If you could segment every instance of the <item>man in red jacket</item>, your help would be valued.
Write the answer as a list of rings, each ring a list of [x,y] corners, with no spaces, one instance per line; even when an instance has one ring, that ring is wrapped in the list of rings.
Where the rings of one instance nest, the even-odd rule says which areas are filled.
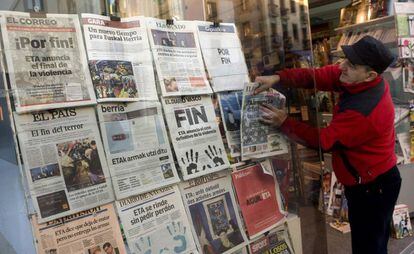
[[[276,75],[257,77],[256,80],[260,85],[254,93],[258,93],[278,84],[294,87],[313,88],[315,83],[318,90],[339,92],[340,96],[338,103],[334,109],[332,121],[328,127],[319,129],[287,117],[286,112],[265,104],[261,107],[263,122],[278,128],[291,139],[312,148],[320,148],[325,152],[332,152],[333,168],[338,180],[345,185],[345,194],[348,202],[352,241],[352,249],[354,254],[380,254],[387,253],[387,245],[390,232],[390,225],[393,211],[399,192],[401,184],[401,179],[396,163],[396,156],[394,152],[395,139],[394,120],[394,109],[388,83],[382,78],[381,74],[392,62],[394,58],[388,49],[379,41],[370,36],[366,36],[351,46],[342,46],[346,59],[339,65],[333,65],[315,69],[297,69],[283,70]]]

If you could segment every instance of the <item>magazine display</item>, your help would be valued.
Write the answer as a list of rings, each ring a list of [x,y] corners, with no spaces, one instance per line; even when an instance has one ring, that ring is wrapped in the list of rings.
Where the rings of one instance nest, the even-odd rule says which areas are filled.
[[[98,128],[94,109],[90,107],[84,108],[72,108],[58,109],[20,115],[15,114],[16,126],[29,188],[33,201],[41,223],[110,202],[114,200],[112,187]]]
[[[283,225],[271,231],[266,235],[263,235],[255,240],[251,241],[249,246],[251,254],[260,254],[264,253],[268,254],[294,254],[290,238],[289,237],[288,228]]]
[[[163,98],[162,100],[170,135],[179,166],[183,175],[184,180],[186,180],[217,171],[229,168],[230,166],[216,121],[214,109],[210,96],[207,95],[203,96],[191,96],[171,97]]]
[[[197,238],[199,249],[203,253],[214,253],[229,254],[245,246],[247,242],[243,227],[242,226],[232,188],[230,175],[223,170],[222,172],[214,173],[184,182],[180,184],[181,193],[188,214],[191,218],[193,233]]]
[[[254,238],[283,222],[284,216],[281,211],[277,195],[281,195],[276,192],[276,182],[273,175],[266,174],[260,164],[255,164],[244,169],[233,172],[232,177],[234,188],[237,195],[237,198],[247,230],[250,239]]]
[[[241,112],[241,108],[243,95],[243,91],[232,91],[230,92],[226,92],[218,93],[218,98],[220,106],[221,115],[225,132],[225,134],[231,157],[234,158],[240,156],[241,145],[240,136]]]
[[[246,64],[240,41],[238,37],[236,26],[231,23],[222,23],[215,27],[212,22],[197,22],[197,28],[200,41],[200,45],[207,71],[211,80],[214,92],[238,90],[242,90],[244,86],[244,83],[249,82],[248,70]]]
[[[155,19],[148,19],[148,34],[157,72],[158,83],[160,87],[163,96],[190,95],[211,93],[212,91],[206,76],[198,39],[196,27],[194,22],[184,21],[176,21],[172,24],[167,24],[167,20]]]
[[[85,40],[89,62],[89,67],[95,92],[98,102],[111,101],[135,101],[139,99],[150,100],[158,100],[157,96],[152,59],[146,28],[145,17],[136,17],[124,18],[119,21],[111,21],[110,17],[91,14],[82,14],[82,21]]]
[[[197,254],[196,245],[190,229],[190,225],[184,208],[178,187],[175,185],[166,187],[118,201],[116,203],[118,211],[123,227],[129,247],[134,254],[163,253],[179,253],[186,254],[192,253]]]
[[[103,140],[106,150],[107,159],[113,182],[115,194],[117,199],[124,198],[178,182],[179,180],[175,166],[162,114],[161,105],[159,102],[152,101],[127,103],[121,103],[99,104],[98,111]]]
[[[32,225],[36,241],[37,253],[54,254],[54,253],[77,254],[81,253],[84,254],[101,253],[126,254],[126,252],[120,229],[120,226],[112,204],[101,206],[93,208],[71,215],[59,218],[42,224],[38,224],[36,216],[32,215]]]
[[[413,231],[412,226],[410,220],[409,210],[407,205],[403,204],[400,204],[395,206],[392,218],[392,236],[395,238],[399,239],[404,238],[408,236],[413,236]]]
[[[2,35],[11,87],[14,97],[17,114],[30,111],[95,104],[96,101],[89,73],[80,25],[77,15],[57,14],[46,14],[46,18],[31,18],[30,13],[1,11],[0,16]]]
[[[266,103],[280,109],[284,108],[285,102],[285,96],[275,90],[271,89],[269,91],[265,91],[257,95],[253,95],[254,90],[259,85],[256,83],[246,83],[243,95],[241,134],[241,139],[242,155],[243,159],[256,158],[261,158],[288,153],[287,141],[284,136],[273,127],[260,122],[261,116],[260,105]]]
[[[398,38],[399,58],[414,58],[414,21],[413,23],[414,15],[414,9],[412,3],[403,2],[399,3],[394,3],[396,26],[397,34]]]

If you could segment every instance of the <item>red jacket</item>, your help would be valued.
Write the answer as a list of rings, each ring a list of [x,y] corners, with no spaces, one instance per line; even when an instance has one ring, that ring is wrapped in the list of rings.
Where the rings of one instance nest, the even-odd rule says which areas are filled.
[[[384,173],[396,165],[396,156],[394,152],[395,141],[394,118],[394,107],[391,97],[388,83],[380,76],[371,82],[355,84],[346,84],[339,81],[341,72],[337,64],[316,69],[299,69],[285,70],[279,73],[282,85],[305,88],[314,88],[313,78],[315,78],[317,89],[323,91],[336,91],[340,93],[340,98],[334,109],[332,121],[328,127],[319,129],[312,127],[307,124],[289,118],[281,125],[281,131],[290,138],[311,148],[320,148],[324,151],[332,151],[333,169],[339,181],[345,185],[356,185],[356,179],[349,171],[344,164],[342,153],[359,175],[363,183],[372,181],[379,175]]]

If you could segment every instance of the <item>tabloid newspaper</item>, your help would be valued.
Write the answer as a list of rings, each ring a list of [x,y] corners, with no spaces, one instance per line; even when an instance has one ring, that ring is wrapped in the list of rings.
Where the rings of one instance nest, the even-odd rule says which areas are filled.
[[[21,115],[15,114],[17,134],[22,152],[23,160],[30,192],[41,223],[114,201],[112,186],[95,115],[95,110],[91,107],[84,108],[72,108],[58,109]]]
[[[162,99],[164,110],[172,142],[179,166],[182,172],[184,180],[193,178],[213,172],[229,168],[230,166],[221,137],[215,117],[214,109],[211,98],[208,94],[203,96],[191,96],[169,97]]]
[[[48,14],[44,17],[31,17],[29,13],[1,11],[0,16],[2,34],[11,86],[15,101],[17,113],[39,110],[95,104],[96,101],[87,64],[80,25],[77,15],[55,14]]]
[[[153,101],[139,101],[141,102],[123,103],[107,103],[98,105],[98,114],[109,167],[116,197],[118,199],[124,198],[141,193],[167,185],[175,183],[179,181],[178,175],[175,166],[167,134],[160,103]]]
[[[125,199],[116,202],[117,207],[129,247],[133,254],[164,253],[180,253],[184,254],[191,253],[198,253],[191,231],[189,222],[182,201],[178,187],[173,185]]]
[[[194,22],[186,21],[174,21],[172,25],[167,24],[166,20],[156,19],[148,19],[148,34],[157,72],[158,82],[163,96],[187,95],[204,94],[212,92],[211,88],[206,76],[198,39],[196,27]]]
[[[271,89],[269,91],[265,91],[257,95],[253,95],[253,92],[258,85],[257,83],[246,83],[243,96],[242,110],[241,139],[242,155],[243,159],[256,158],[261,158],[288,153],[288,148],[286,139],[276,128],[269,126],[260,122],[261,116],[260,105],[264,103],[270,104],[277,108],[283,108],[285,103],[285,96],[275,90]]]
[[[267,235],[263,235],[254,240],[250,241],[249,247],[251,254],[294,254],[294,253],[289,235],[288,228],[283,225],[279,227],[270,231]]]
[[[404,204],[400,204],[395,206],[393,213],[392,220],[392,226],[391,233],[393,237],[398,239],[406,237],[411,236],[413,235],[413,231],[412,226],[410,220],[410,216],[408,206]]]
[[[234,24],[230,23],[222,23],[215,27],[212,22],[197,22],[197,27],[202,54],[212,83],[213,89],[215,92],[236,90],[242,90],[245,82],[249,82],[248,70],[246,64],[240,41],[238,37],[237,30]]]
[[[241,145],[240,136],[241,112],[241,108],[243,96],[243,91],[231,91],[229,92],[224,92],[218,93],[218,98],[220,106],[221,115],[223,120],[223,125],[225,130],[225,134],[228,146],[230,150],[230,156],[234,158],[240,156]]]
[[[82,21],[86,46],[87,50],[92,81],[94,87],[98,102],[105,101],[124,101],[149,100],[158,100],[155,82],[152,58],[147,34],[145,17],[136,17],[124,18],[119,21],[111,21],[109,17],[105,16],[90,14],[82,14]]]
[[[230,174],[225,171],[221,171],[180,183],[181,192],[188,215],[191,217],[193,234],[196,236],[198,242],[199,250],[204,253],[210,253],[223,254],[232,253],[244,247],[247,243],[246,237],[242,225],[233,193]]]
[[[277,195],[281,195],[276,192],[276,185],[277,183],[272,175],[264,173],[261,164],[256,164],[232,173],[233,184],[236,192],[238,201],[246,227],[250,239],[257,237],[259,235],[284,222],[284,216],[281,211]]]
[[[59,253],[70,254],[93,254],[97,253],[120,254],[125,254],[127,253],[123,242],[119,224],[114,208],[112,204],[100,206],[83,211],[75,214],[63,217],[41,224],[37,223],[36,215],[32,215],[32,225],[36,241],[37,253],[48,254],[55,254]]]

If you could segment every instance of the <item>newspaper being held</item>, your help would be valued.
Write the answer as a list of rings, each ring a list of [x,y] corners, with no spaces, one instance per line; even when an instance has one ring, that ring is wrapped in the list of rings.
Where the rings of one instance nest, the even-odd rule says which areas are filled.
[[[236,90],[242,90],[245,82],[249,82],[248,71],[238,35],[237,30],[235,25],[231,23],[221,23],[217,26],[214,26],[212,22],[197,22],[197,28],[200,41],[200,45],[206,67],[210,77],[214,91],[216,92]]]
[[[204,253],[213,253],[230,254],[244,247],[247,243],[246,238],[239,215],[233,192],[230,175],[225,170],[207,175],[181,183],[180,186],[182,197],[188,214],[191,218],[193,234],[196,236],[200,250]]]
[[[230,156],[234,158],[240,156],[241,145],[240,138],[241,111],[243,95],[243,91],[230,91],[228,92],[224,92],[218,93],[218,97],[223,124],[225,131],[226,138],[228,146],[230,150]]]
[[[60,253],[71,254],[90,254],[94,253],[123,254],[127,253],[123,242],[119,224],[114,208],[112,204],[100,206],[79,212],[75,214],[63,217],[41,224],[37,223],[36,215],[32,215],[32,225],[36,241],[37,253],[54,254]]]
[[[72,108],[58,109],[20,115],[15,114],[16,126],[29,188],[40,223],[51,220],[114,201],[112,186],[110,180],[109,173],[93,107],[83,108]]]
[[[46,17],[31,17],[29,13],[2,11],[0,15],[1,29],[11,86],[14,97],[17,112],[22,113],[30,111],[95,104],[96,101],[87,64],[80,25],[77,15],[57,14],[46,14]]]
[[[249,246],[251,254],[260,254],[264,253],[281,254],[292,254],[296,253],[293,250],[291,240],[289,236],[288,227],[282,225],[270,231],[267,235],[263,235],[250,242]]]
[[[184,21],[175,21],[171,25],[166,23],[166,20],[156,19],[148,19],[148,34],[157,72],[158,83],[160,87],[163,96],[188,95],[202,94],[211,93],[212,91],[206,76],[198,39],[196,27],[194,22]]]
[[[215,117],[214,108],[210,96],[205,95],[203,96],[191,96],[169,97],[162,99],[163,105],[172,142],[179,166],[183,175],[184,180],[193,178],[213,172],[229,168],[230,166],[221,137]]]
[[[172,155],[164,121],[162,116],[161,103],[153,101],[141,101],[130,103],[108,103],[98,105],[98,114],[109,167],[111,174],[116,198],[119,199],[145,192],[163,186],[178,182],[179,180]]]
[[[150,50],[144,17],[136,17],[124,18],[119,21],[111,21],[110,17],[92,14],[82,14],[82,21],[89,62],[89,67],[93,85],[98,102],[111,101],[158,100],[155,82],[151,51]]]
[[[247,230],[250,239],[254,238],[261,234],[266,232],[273,228],[279,224],[284,222],[284,218],[277,195],[281,195],[275,190],[278,190],[273,174],[266,174],[260,164],[255,164],[232,173],[232,177],[234,188],[236,192],[238,201],[244,220]]]
[[[183,254],[198,253],[191,231],[189,222],[182,201],[178,187],[176,185],[166,187],[118,201],[116,203],[118,211],[129,247],[133,254],[164,253],[181,253]]]
[[[264,103],[270,104],[277,108],[283,108],[285,103],[285,96],[273,89],[269,89],[269,91],[265,91],[257,95],[253,95],[254,90],[259,85],[256,83],[246,83],[243,96],[241,134],[241,139],[242,155],[243,159],[260,158],[283,154],[288,152],[287,142],[280,132],[275,128],[260,122],[261,116],[260,105]]]

